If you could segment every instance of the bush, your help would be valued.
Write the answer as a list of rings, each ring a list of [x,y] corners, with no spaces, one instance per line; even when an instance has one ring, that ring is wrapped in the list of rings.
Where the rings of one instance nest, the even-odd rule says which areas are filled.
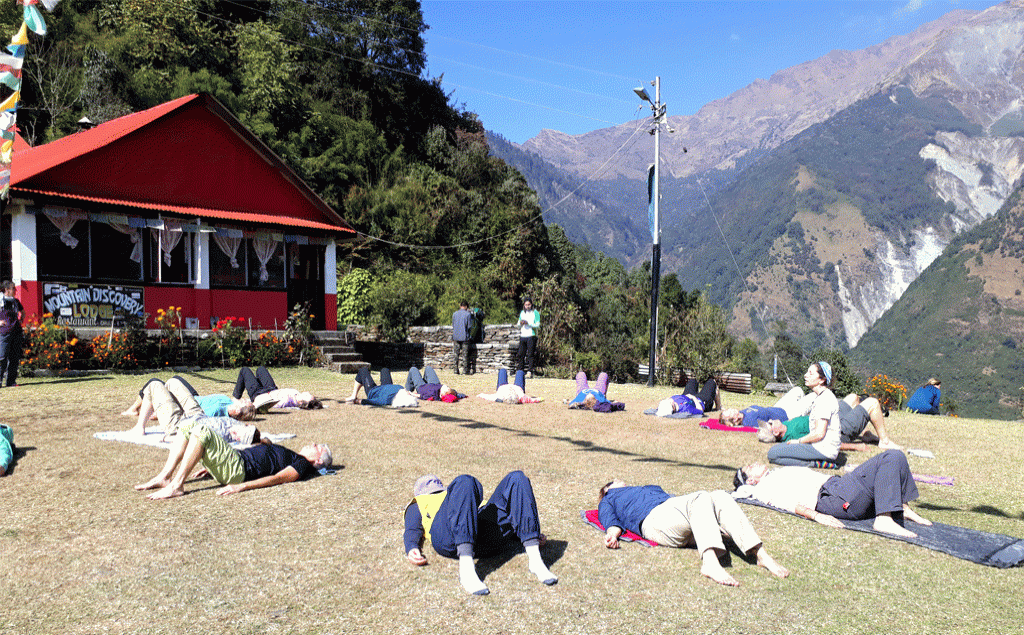
[[[898,410],[902,408],[907,399],[907,390],[905,386],[899,383],[889,379],[887,375],[881,374],[876,374],[867,382],[866,391],[869,395],[875,397],[881,404],[885,408],[892,410]]]
[[[25,327],[24,355],[20,363],[21,368],[26,370],[45,369],[56,371],[63,371],[69,369],[78,340],[71,329],[55,322],[51,313],[45,313],[41,322],[34,317],[30,318]]]
[[[221,357],[222,366],[236,367],[248,365],[248,357],[246,349],[247,339],[245,329],[241,326],[236,326],[234,322],[245,323],[244,318],[228,317],[219,320],[212,330],[217,342],[217,347]]]

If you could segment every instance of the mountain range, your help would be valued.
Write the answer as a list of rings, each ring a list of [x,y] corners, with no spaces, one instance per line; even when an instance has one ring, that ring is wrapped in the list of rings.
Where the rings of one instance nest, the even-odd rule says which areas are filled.
[[[772,326],[780,322],[805,347],[855,348],[863,337],[901,338],[902,334],[878,322],[955,239],[994,215],[1012,195],[1024,170],[1024,1],[1012,0],[979,12],[955,11],[914,31],[860,51],[839,51],[779,72],[701,108],[694,116],[668,117],[674,133],[662,135],[663,272],[675,271],[686,288],[707,288],[712,299],[731,311],[733,333],[767,342]],[[645,120],[574,136],[546,130],[520,146],[491,137],[492,151],[520,169],[540,195],[546,221],[563,225],[568,235],[632,265],[649,257],[645,173],[653,155]],[[855,358],[885,373],[883,362],[854,349]],[[990,274],[988,266],[968,277]]]

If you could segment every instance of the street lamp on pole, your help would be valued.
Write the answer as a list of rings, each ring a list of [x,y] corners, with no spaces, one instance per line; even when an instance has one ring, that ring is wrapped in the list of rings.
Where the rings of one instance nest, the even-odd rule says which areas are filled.
[[[650,132],[655,137],[655,158],[649,178],[649,187],[650,205],[653,209],[651,214],[652,238],[652,279],[648,379],[647,386],[653,386],[656,375],[659,290],[660,284],[661,237],[660,216],[660,125],[666,122],[667,105],[660,102],[660,75],[652,83],[655,88],[655,98],[653,102],[643,86],[633,89],[638,97],[649,104],[654,114],[652,119],[653,127]]]

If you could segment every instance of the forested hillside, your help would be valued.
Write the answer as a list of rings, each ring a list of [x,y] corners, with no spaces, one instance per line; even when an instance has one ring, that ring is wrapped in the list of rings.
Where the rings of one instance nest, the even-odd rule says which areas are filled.
[[[1020,420],[1024,401],[1024,360],[1018,347],[1024,345],[1024,298],[1020,287],[1024,274],[1024,202],[1019,188],[996,215],[961,235],[912,283],[900,300],[890,308],[864,336],[849,357],[861,369],[883,369],[892,377],[905,382],[911,391],[933,375],[942,381],[944,407],[952,406],[964,416]]]
[[[211,93],[269,146],[362,235],[358,241],[341,246],[339,257],[339,318],[342,323],[366,323],[387,338],[402,340],[409,326],[448,324],[460,298],[485,311],[487,323],[513,322],[523,297],[530,294],[544,315],[540,347],[542,367],[551,374],[606,370],[621,379],[637,377],[637,361],[646,359],[650,290],[649,269],[637,268],[630,274],[617,259],[572,242],[557,225],[545,226],[538,199],[521,174],[491,152],[482,124],[474,114],[451,104],[438,81],[425,76],[424,39],[427,28],[416,0],[101,0],[64,0],[50,18],[46,39],[32,38],[26,58],[19,126],[24,137],[34,145],[75,133],[83,115],[97,124],[195,92]],[[726,364],[734,343],[725,332],[721,312],[669,276],[663,282],[663,339],[669,365],[683,363],[704,370]],[[629,224],[608,223],[595,205],[593,231],[604,235],[611,245],[637,239]],[[695,365],[684,356],[694,353],[683,337],[706,331],[713,334],[716,354]],[[0,24],[10,33],[20,24],[20,8],[12,3],[0,8]],[[559,181],[544,196],[575,187]],[[195,138],[196,151],[201,153],[204,139]]]

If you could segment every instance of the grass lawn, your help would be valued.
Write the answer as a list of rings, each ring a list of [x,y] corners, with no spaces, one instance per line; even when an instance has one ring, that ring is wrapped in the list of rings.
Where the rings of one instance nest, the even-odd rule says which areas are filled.
[[[893,540],[823,526],[763,509],[743,506],[770,551],[793,575],[782,581],[734,555],[727,568],[742,586],[722,588],[699,575],[697,551],[623,545],[622,550],[605,550],[599,533],[579,521],[579,510],[596,507],[596,490],[615,475],[633,484],[658,483],[671,493],[730,487],[735,466],[764,458],[767,447],[750,434],[702,431],[695,420],[664,420],[640,414],[673,389],[613,384],[609,396],[627,403],[626,412],[609,414],[567,410],[561,401],[575,394],[571,381],[529,379],[528,393],[545,397],[542,404],[513,406],[485,402],[474,395],[493,389],[494,375],[440,376],[472,398],[457,404],[430,403],[403,411],[342,404],[353,378],[305,368],[274,372],[283,387],[306,387],[327,399],[324,411],[276,411],[257,422],[263,431],[297,433],[286,445],[295,449],[313,441],[329,443],[342,470],[332,476],[219,498],[212,480],[186,482],[186,497],[149,502],[131,486],[155,474],[167,454],[155,448],[95,440],[93,432],[131,427],[131,420],[119,416],[147,376],[25,379],[20,387],[0,391],[3,422],[12,426],[22,454],[11,474],[0,479],[1,632],[8,633],[712,633],[1009,633],[1019,629],[1024,571],[991,569]],[[481,478],[486,494],[506,472],[522,468],[533,481],[547,544],[542,553],[560,583],[545,588],[527,571],[525,554],[479,561],[478,567],[492,595],[468,597],[457,583],[457,563],[425,550],[430,566],[415,569],[404,560],[401,517],[416,477],[432,471],[446,481],[465,472]],[[898,444],[934,451],[936,459],[908,458],[914,472],[956,477],[955,487],[920,484],[919,513],[936,521],[1024,537],[1024,496],[1021,487],[1024,427],[1016,423],[892,413],[889,432]],[[231,392],[234,371],[206,371],[186,376],[202,392]],[[725,394],[726,405],[748,406],[755,397]]]

